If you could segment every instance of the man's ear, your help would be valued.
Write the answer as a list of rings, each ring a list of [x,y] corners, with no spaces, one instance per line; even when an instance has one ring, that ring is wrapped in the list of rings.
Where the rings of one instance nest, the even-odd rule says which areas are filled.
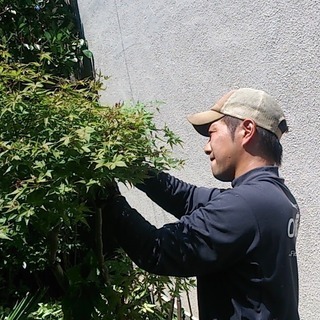
[[[256,132],[257,128],[256,123],[251,119],[244,119],[241,124],[241,132],[243,144],[246,144],[252,140]]]

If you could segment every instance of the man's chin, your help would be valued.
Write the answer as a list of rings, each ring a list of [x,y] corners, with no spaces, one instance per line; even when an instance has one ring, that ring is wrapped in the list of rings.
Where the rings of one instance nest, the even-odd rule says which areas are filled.
[[[224,182],[230,182],[234,180],[234,176],[230,174],[224,173],[219,173],[212,171],[214,177],[218,180]]]

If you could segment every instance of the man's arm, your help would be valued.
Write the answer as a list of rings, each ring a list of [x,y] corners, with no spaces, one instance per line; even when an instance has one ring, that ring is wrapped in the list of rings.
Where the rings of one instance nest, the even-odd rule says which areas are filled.
[[[118,196],[113,201],[110,208],[111,222],[114,231],[119,243],[135,263],[140,267],[152,273],[177,276],[196,276],[204,274],[230,266],[243,258],[258,242],[259,235],[257,231],[255,220],[241,198],[232,196],[221,197],[216,205],[214,200],[206,206],[195,210],[192,214],[184,216],[177,222],[165,225],[158,229],[147,221],[134,209],[127,203],[124,197]]]
[[[176,217],[179,218],[186,214],[189,214],[199,207],[203,206],[214,197],[224,191],[220,189],[212,189],[200,187],[186,183],[165,172],[158,172],[150,170],[148,178],[142,183],[136,185],[137,188],[146,193],[148,197],[166,211],[172,214]]]

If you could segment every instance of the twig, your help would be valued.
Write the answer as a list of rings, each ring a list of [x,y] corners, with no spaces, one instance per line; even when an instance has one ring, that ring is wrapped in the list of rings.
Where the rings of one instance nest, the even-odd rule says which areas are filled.
[[[178,320],[182,320],[182,311],[181,298],[179,295],[177,298],[177,318]]]
[[[189,292],[186,290],[186,293],[188,305],[190,314],[190,318],[192,319],[193,317],[193,313],[191,304]]]
[[[103,279],[106,284],[109,280],[109,277],[107,267],[106,269],[105,264],[103,252],[103,246],[102,219],[102,210],[101,208],[97,208],[95,212],[95,235],[96,247],[98,262],[99,268]]]
[[[59,226],[56,226],[54,229],[49,232],[47,238],[48,242],[49,258],[49,264],[52,271],[61,288],[65,291],[67,287],[67,281],[63,269],[56,259],[59,242],[58,236],[59,234]]]

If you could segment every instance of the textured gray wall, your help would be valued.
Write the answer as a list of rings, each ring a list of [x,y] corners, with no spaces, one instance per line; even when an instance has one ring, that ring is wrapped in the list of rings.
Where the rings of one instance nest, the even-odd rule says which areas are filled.
[[[176,152],[187,161],[184,170],[175,173],[178,177],[199,185],[222,186],[211,177],[209,163],[202,151],[205,140],[196,134],[185,119],[186,114],[204,110],[229,89],[246,86],[264,89],[277,98],[284,108],[292,131],[283,138],[285,155],[281,173],[301,204],[301,221],[298,243],[300,274],[300,311],[302,320],[318,320],[320,312],[320,252],[319,248],[320,222],[319,209],[320,143],[318,139],[320,124],[319,108],[320,96],[320,57],[319,53],[320,23],[320,0],[277,0],[226,0],[222,1],[194,0],[143,0],[139,1],[125,0],[78,0],[82,22],[89,47],[93,51],[97,70],[111,77],[107,82],[108,90],[102,94],[102,102],[112,103],[121,100],[139,100],[144,102],[160,100],[165,102],[155,120],[160,123],[166,122],[185,141],[184,148]],[[158,226],[167,221],[166,215],[136,191],[126,191],[129,201],[144,214],[151,216]]]

